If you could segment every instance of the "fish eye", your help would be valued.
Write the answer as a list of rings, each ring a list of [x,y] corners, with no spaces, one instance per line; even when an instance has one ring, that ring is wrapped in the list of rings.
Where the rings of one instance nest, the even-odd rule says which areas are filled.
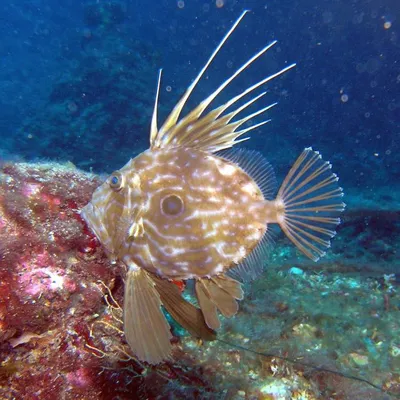
[[[161,209],[164,215],[171,216],[176,216],[182,213],[184,206],[183,200],[178,196],[176,195],[169,195],[165,197],[164,197],[161,202]]]
[[[116,171],[118,172],[114,172],[111,176],[109,182],[110,187],[114,190],[117,191],[121,189],[123,185],[123,178],[120,172]]]

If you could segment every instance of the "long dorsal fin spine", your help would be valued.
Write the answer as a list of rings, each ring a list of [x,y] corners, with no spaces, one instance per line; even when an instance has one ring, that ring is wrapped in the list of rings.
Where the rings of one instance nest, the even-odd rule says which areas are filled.
[[[205,65],[195,79],[189,86],[184,94],[178,102],[164,123],[159,132],[159,135],[162,136],[164,132],[168,131],[171,127],[175,125],[179,118],[181,112],[186,102],[199,81],[219,51],[236,28],[241,21],[248,10],[245,10],[236,21],[228,32],[224,37],[212,54]]]
[[[223,111],[219,110],[225,106],[222,105],[216,109],[211,111],[207,114],[207,118],[198,119],[196,118],[190,119],[189,115],[182,120],[181,123],[178,123],[176,129],[179,130],[187,128],[180,133],[179,138],[181,141],[184,140],[188,143],[193,142],[196,138],[193,136],[201,136],[205,128],[209,125],[211,121],[217,121],[215,120],[222,121],[218,117]],[[188,129],[188,125],[192,124],[195,125],[200,135],[194,134],[194,130]]]
[[[232,76],[227,79],[212,93],[204,100],[192,111],[185,117],[183,118],[182,122],[189,122],[194,120],[198,120],[204,111],[219,94],[242,72],[264,53],[277,43],[276,39],[257,53],[238,69]],[[174,125],[168,126],[168,118],[167,120],[160,130],[160,135],[161,135]],[[170,142],[170,137],[166,135],[167,143],[163,143],[164,145]],[[180,138],[182,141],[185,137],[181,134]],[[187,137],[188,132],[186,132]]]
[[[270,120],[272,119],[266,119],[268,120],[261,121],[261,122],[244,129],[239,131],[235,132],[235,136],[238,137],[248,132],[258,128],[272,121]],[[245,140],[250,139],[248,138],[242,138],[244,139],[234,140],[234,142],[232,142],[232,146],[233,145],[242,141]]]
[[[207,114],[207,118],[203,118],[197,121],[193,125],[193,130],[187,130],[179,137],[182,139],[186,139],[186,144],[189,145],[194,143],[198,138],[202,136],[204,132],[208,127],[210,121],[215,121],[214,131],[221,126],[227,125],[235,116],[248,107],[260,98],[264,96],[267,92],[265,91],[250,100],[246,103],[224,116],[220,117],[223,112],[228,108],[227,103],[222,105],[215,109],[211,111]],[[178,124],[177,128],[181,128]],[[184,122],[190,122],[189,120]],[[191,136],[188,139],[187,136]]]
[[[246,89],[242,92],[236,96],[234,97],[226,103],[225,102],[224,108],[221,112],[221,114],[227,109],[242,98],[243,97],[257,89],[257,88],[279,76],[283,74],[289,70],[295,67],[296,65],[297,64],[293,63],[274,74],[267,77],[261,80],[255,84]]]
[[[198,125],[197,128],[208,125],[210,120],[216,121],[224,113],[228,108],[238,101],[248,93],[247,90],[241,93],[230,100],[224,104],[211,111],[207,114],[207,118],[202,118],[195,122]],[[226,120],[228,123],[236,115],[243,110],[265,95],[268,91],[265,91],[255,97],[229,114],[227,115],[232,115],[232,118]],[[187,126],[193,122],[193,120],[197,120],[192,115],[197,115],[198,111],[197,110],[199,106],[191,112],[177,124],[177,128],[181,129]],[[189,129],[180,136],[181,139],[185,139],[190,133],[190,138],[187,142],[193,142],[199,135],[199,133],[195,135],[191,134]],[[203,133],[200,131],[200,135]]]
[[[260,50],[241,66],[213,92],[184,117],[179,117],[187,101],[194,89],[217,54],[243,18],[247,12],[243,12],[220,42],[205,65],[173,109],[160,129],[156,131],[157,122],[155,112],[153,116],[151,138],[151,148],[186,147],[191,147],[208,152],[213,152],[223,149],[229,148],[245,139],[238,140],[239,136],[268,122],[264,121],[250,129],[235,131],[241,125],[255,116],[270,109],[274,104],[266,107],[255,113],[238,121],[231,122],[238,114],[265,94],[258,95],[244,105],[238,106],[228,114],[224,113],[234,104],[244,97],[264,84],[283,74],[295,66],[295,64],[291,64],[251,86],[238,95],[221,105],[203,115],[206,110],[215,99],[229,84],[262,55],[278,42],[273,41]]]
[[[257,59],[274,45],[278,42],[276,40],[271,43],[262,49],[252,57],[244,64],[232,75],[227,79],[212,93],[196,107],[197,118],[199,118],[204,111],[211,103],[234,79]]]
[[[232,131],[230,128],[231,125],[227,125],[226,130],[233,132],[229,134],[223,131],[216,137],[220,137],[220,141],[217,141],[216,138],[212,138],[207,141],[202,141],[202,145],[206,144],[212,141],[216,145],[221,145],[226,142],[227,138],[231,138],[230,143],[226,147],[222,147],[218,146],[218,150],[225,148],[229,148],[236,144],[244,141],[250,139],[248,138],[237,139],[237,138],[250,131],[260,127],[271,121],[271,118],[260,122],[251,126],[240,131]]]
[[[268,92],[265,91],[251,99],[247,102],[233,111],[226,115],[230,118],[226,121],[229,122],[237,115],[255,102],[262,97]]]
[[[243,92],[243,95],[245,95],[253,91],[262,85],[274,79],[288,71],[296,66],[296,63],[293,63],[288,66],[282,69],[274,74],[268,76],[247,89]]]
[[[293,63],[277,72],[261,80],[255,84],[246,89],[238,95],[233,98],[223,105],[217,108],[219,111],[218,115],[213,116],[213,120],[218,119],[218,116],[222,114],[227,109],[243,97],[252,92],[264,84],[283,74],[297,65]],[[179,124],[179,128],[187,126],[191,123],[205,119],[208,124],[208,115],[199,120],[197,118],[198,113],[200,108],[203,108],[204,100],[191,112],[187,116],[182,119],[181,123],[182,125]],[[185,138],[188,143],[193,143],[193,141],[189,129],[184,132],[179,132],[179,141],[182,142]],[[213,150],[209,149],[211,151],[216,151],[231,147],[235,144],[239,143],[247,139],[237,140],[222,147],[217,147]],[[235,138],[239,136],[237,131],[235,134]],[[258,124],[254,129],[262,125]],[[278,103],[273,103],[272,107],[277,104]],[[170,141],[171,137],[168,137],[168,141]],[[209,113],[212,113],[216,110],[213,110]],[[191,138],[187,139],[188,135]]]
[[[274,103],[272,104],[267,106],[235,122],[229,125],[231,125],[235,127],[235,130],[245,123],[246,122],[255,117],[265,112],[275,106],[278,103]],[[238,132],[235,133],[239,133],[239,130]]]
[[[160,88],[162,72],[162,69],[159,70],[157,88],[156,92],[155,101],[152,117],[151,123],[150,140],[150,144],[151,142],[152,144],[156,137],[158,132],[157,121],[157,116],[159,97]]]
[[[231,135],[233,140],[232,145],[239,143],[239,140],[235,140],[240,136],[267,123],[271,121],[271,119],[269,119],[253,125],[248,128],[244,129],[240,131],[236,131],[239,127],[252,118],[266,111],[278,103],[273,104],[268,106],[252,114],[232,123],[228,124],[215,136],[209,139],[209,141],[216,141],[216,138],[220,137],[222,140],[226,140],[229,136],[228,132],[232,132]],[[201,143],[203,145],[207,143],[207,139]]]

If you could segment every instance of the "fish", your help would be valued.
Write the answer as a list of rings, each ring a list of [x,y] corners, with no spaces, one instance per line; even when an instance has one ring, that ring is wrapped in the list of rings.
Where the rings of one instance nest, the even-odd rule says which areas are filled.
[[[159,128],[157,113],[162,74],[159,72],[153,112],[150,123],[150,147],[113,173],[94,192],[91,200],[81,211],[81,215],[104,248],[111,262],[122,262],[127,268],[124,291],[123,320],[126,341],[137,359],[155,365],[172,357],[171,329],[162,308],[194,336],[204,340],[215,340],[220,324],[219,314],[229,318],[238,312],[240,300],[244,298],[242,283],[259,278],[271,245],[271,226],[278,225],[301,253],[315,261],[324,256],[340,222],[340,215],[346,206],[342,201],[343,192],[329,162],[323,160],[320,154],[311,148],[304,149],[293,165],[276,194],[276,179],[272,168],[260,153],[235,146],[248,138],[243,136],[271,120],[253,123],[253,119],[274,107],[276,102],[261,108],[257,111],[243,116],[247,109],[267,93],[253,94],[257,89],[295,67],[293,63],[254,84],[226,102],[208,111],[210,105],[218,95],[255,61],[275,45],[276,40],[264,47],[238,69],[214,91],[183,117],[182,111],[189,97],[222,47],[248,12],[244,11],[223,38],[199,73]],[[176,283],[192,281],[197,304],[187,301]]]

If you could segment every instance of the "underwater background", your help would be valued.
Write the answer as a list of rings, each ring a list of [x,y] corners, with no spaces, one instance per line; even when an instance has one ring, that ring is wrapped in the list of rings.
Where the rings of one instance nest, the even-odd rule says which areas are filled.
[[[2,2],[0,32],[0,292],[0,399],[144,399],[148,398],[283,399],[389,399],[400,398],[400,154],[400,3],[396,0],[278,0],[265,1],[201,0],[125,1],[22,1]],[[317,264],[306,261],[279,234],[264,275],[246,287],[246,299],[240,304],[241,312],[231,320],[225,320],[220,339],[257,352],[217,342],[200,346],[177,326],[174,333],[181,353],[176,362],[151,369],[131,361],[121,366],[122,335],[105,324],[96,335],[93,329],[94,316],[108,323],[118,321],[118,305],[103,299],[110,289],[117,302],[122,298],[122,271],[113,271],[76,216],[102,178],[148,147],[150,122],[159,68],[163,68],[160,97],[159,123],[163,120],[241,12],[246,9],[250,11],[201,80],[185,110],[189,111],[262,47],[277,38],[278,44],[240,76],[216,101],[222,103],[259,80],[294,62],[297,67],[266,85],[266,103],[280,102],[266,115],[273,121],[255,131],[243,147],[260,151],[273,166],[280,182],[303,147],[312,146],[331,162],[345,192],[347,208],[329,254]],[[89,352],[86,344],[102,352]]]

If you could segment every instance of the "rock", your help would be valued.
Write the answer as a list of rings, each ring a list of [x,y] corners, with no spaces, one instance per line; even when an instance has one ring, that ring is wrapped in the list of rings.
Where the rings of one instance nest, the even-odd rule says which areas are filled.
[[[295,267],[293,267],[289,269],[289,274],[293,275],[297,275],[300,276],[304,275],[304,271],[302,269]]]
[[[359,354],[357,353],[350,353],[349,356],[350,360],[355,364],[360,367],[366,366],[369,363],[368,356]]]

